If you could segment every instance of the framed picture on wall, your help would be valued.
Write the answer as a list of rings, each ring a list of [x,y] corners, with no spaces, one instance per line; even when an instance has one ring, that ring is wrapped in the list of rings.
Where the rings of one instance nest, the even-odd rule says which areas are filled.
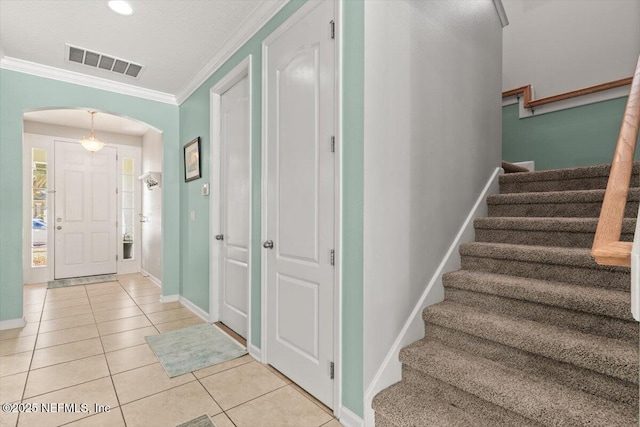
[[[200,144],[200,137],[197,137],[191,141],[184,146],[184,161],[185,179],[185,183],[196,179],[201,178]]]

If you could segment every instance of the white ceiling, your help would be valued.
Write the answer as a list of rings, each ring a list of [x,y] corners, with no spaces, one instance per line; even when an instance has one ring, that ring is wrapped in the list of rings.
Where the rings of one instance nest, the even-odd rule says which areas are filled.
[[[87,110],[79,109],[56,109],[54,110],[43,110],[24,113],[23,118],[28,121],[59,125],[82,129],[87,129],[87,136],[89,136],[89,130],[91,122],[90,115]],[[97,131],[106,131],[121,134],[139,136],[144,135],[151,127],[143,123],[124,117],[98,112],[94,117],[94,129]]]
[[[256,15],[266,13],[265,3],[276,4],[278,0],[136,0],[129,1],[135,10],[132,16],[117,15],[108,8],[106,0],[0,0],[0,56],[22,60],[174,95],[185,89],[198,73],[221,49],[225,44],[241,27],[259,19]],[[84,65],[65,61],[65,42],[70,44],[137,63],[145,67],[137,79]]]

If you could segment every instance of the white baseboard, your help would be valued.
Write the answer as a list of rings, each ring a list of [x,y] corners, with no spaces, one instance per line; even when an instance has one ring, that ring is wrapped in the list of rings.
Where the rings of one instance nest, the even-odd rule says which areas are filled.
[[[347,408],[343,406],[340,409],[340,416],[339,420],[342,425],[346,427],[365,427],[364,420]],[[370,425],[373,426],[373,424]]]
[[[178,301],[195,314],[206,322],[209,323],[209,314],[201,308],[186,298],[180,295]]]
[[[513,164],[523,167],[527,168],[530,171],[535,171],[535,161],[533,160],[529,161],[515,162]]]
[[[257,361],[261,363],[263,363],[263,356],[261,348],[259,348],[253,344],[249,343],[248,347],[248,351],[251,356],[252,357]]]
[[[151,282],[160,287],[162,287],[162,281],[143,269],[141,269],[141,274],[149,279]]]
[[[374,413],[371,404],[374,396],[383,389],[401,380],[401,369],[402,365],[398,358],[399,351],[403,347],[424,337],[424,323],[422,319],[422,311],[429,305],[436,303],[428,298],[433,290],[442,288],[442,273],[460,268],[460,257],[458,248],[461,243],[474,240],[475,232],[473,225],[474,219],[487,216],[486,196],[492,194],[497,194],[499,190],[498,176],[503,172],[502,168],[496,168],[480,194],[445,255],[404,325],[398,336],[375,375],[365,393],[365,426],[370,427],[375,426]]]
[[[0,330],[4,330],[17,328],[21,328],[27,325],[24,317],[20,317],[22,318],[11,319],[2,321],[0,321]]]
[[[159,301],[159,302],[164,303],[174,302],[179,301],[180,296],[178,294],[174,294],[172,295],[161,295]]]

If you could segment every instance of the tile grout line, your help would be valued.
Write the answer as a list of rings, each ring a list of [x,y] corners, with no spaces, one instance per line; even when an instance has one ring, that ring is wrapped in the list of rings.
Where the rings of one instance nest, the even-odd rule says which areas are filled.
[[[237,427],[237,426],[233,421],[231,418],[217,401],[208,389],[202,383],[198,377],[194,374],[194,377],[196,377],[196,380],[200,385],[216,404],[220,409],[222,411],[221,413],[225,415],[233,425],[233,426]],[[234,369],[232,368],[234,367],[230,368],[228,369]],[[221,371],[219,372],[223,372],[225,371]],[[216,414],[216,416],[218,415],[220,414]],[[213,418],[213,416],[210,417]],[[241,366],[243,365],[238,365]],[[214,375],[216,374],[211,374]],[[203,377],[206,378],[208,377]]]
[[[104,343],[102,341],[102,336],[100,336],[100,341],[105,359],[105,363],[106,363],[109,374],[109,378],[111,382],[116,399],[118,403],[118,407],[125,427],[127,427],[126,418],[125,420],[124,414],[118,393],[115,384],[111,370],[108,360],[106,356],[106,352],[104,347]],[[122,286],[118,280],[117,282],[122,289]],[[100,333],[98,328],[99,335]],[[93,315],[93,309],[92,312]]]

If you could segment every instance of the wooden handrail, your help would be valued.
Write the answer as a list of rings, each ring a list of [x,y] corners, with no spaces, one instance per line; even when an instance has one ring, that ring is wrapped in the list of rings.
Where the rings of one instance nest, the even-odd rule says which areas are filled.
[[[632,83],[633,76],[618,80],[600,84],[547,97],[534,100],[532,98],[532,92],[531,85],[529,85],[502,92],[502,98],[505,98],[522,94],[524,106],[526,108],[533,108],[542,105],[560,101],[576,97],[629,85]]]
[[[634,153],[640,124],[640,58],[639,56],[624,114],[602,206],[591,253],[597,263],[604,265],[625,266],[630,267],[632,243],[620,241],[622,226],[632,173]]]

